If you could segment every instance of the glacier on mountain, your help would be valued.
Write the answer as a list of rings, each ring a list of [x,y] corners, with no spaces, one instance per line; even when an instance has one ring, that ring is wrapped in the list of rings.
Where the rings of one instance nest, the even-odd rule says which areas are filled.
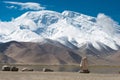
[[[118,50],[118,49],[120,45],[120,25],[109,17],[105,15],[100,13],[97,17],[93,17],[89,16],[79,13],[72,11],[65,11],[61,13],[53,11],[45,10],[41,10],[43,11],[30,11],[25,13],[19,17],[11,21],[7,22],[0,22],[0,42],[6,42],[14,40],[14,41],[31,42],[39,42],[39,40],[48,39],[54,40],[59,42],[67,46],[72,48],[71,45],[73,45],[79,48],[84,45],[89,43],[93,45],[92,46],[99,50],[101,49],[101,46],[97,43],[101,43],[109,47],[114,50]]]

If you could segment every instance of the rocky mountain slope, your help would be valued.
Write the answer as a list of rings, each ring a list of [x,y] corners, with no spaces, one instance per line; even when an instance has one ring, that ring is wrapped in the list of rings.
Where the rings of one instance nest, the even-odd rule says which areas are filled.
[[[119,53],[114,52],[115,54],[116,55],[112,54],[106,55],[107,54],[99,55],[94,53],[88,49],[85,49],[83,45],[82,48],[78,49],[72,49],[63,45],[60,43],[55,41],[49,40],[48,39],[44,41],[46,42],[33,43],[35,42],[19,42],[13,41],[5,43],[1,43],[0,46],[0,63],[11,63],[28,64],[33,64],[50,65],[62,65],[66,64],[71,65],[75,65],[80,63],[81,59],[83,56],[87,56],[90,65],[115,65],[119,63],[119,61],[117,57],[119,57],[120,56],[115,56]]]
[[[4,43],[0,45],[0,49],[1,55],[0,54],[1,62],[4,63],[23,63],[30,64],[28,63],[36,64],[34,63],[43,64],[55,65],[64,64],[76,64],[80,63],[81,57],[81,56],[72,51],[70,48],[68,48],[61,44],[56,42],[53,42],[49,40],[49,42],[42,43],[38,43],[22,42],[17,42],[15,41]]]

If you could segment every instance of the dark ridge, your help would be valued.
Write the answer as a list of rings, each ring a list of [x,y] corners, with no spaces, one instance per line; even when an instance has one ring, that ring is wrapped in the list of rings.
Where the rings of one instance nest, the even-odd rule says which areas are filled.
[[[20,46],[22,44],[16,41],[9,41],[11,42],[1,43],[0,46],[0,52],[3,53],[4,53],[5,50],[12,44],[17,44],[15,45]]]
[[[87,54],[90,54],[103,56],[107,56],[117,51],[99,42],[97,42],[101,48],[100,50],[96,49],[90,42],[87,46],[88,46],[86,49]]]

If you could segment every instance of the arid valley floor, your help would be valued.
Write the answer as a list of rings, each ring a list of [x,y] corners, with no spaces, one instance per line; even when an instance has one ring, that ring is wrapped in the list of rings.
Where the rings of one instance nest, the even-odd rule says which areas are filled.
[[[98,74],[92,73],[88,74],[84,74],[73,72],[0,72],[0,80],[120,80],[120,74]]]
[[[62,67],[54,66],[42,66],[30,65],[28,66],[17,66],[21,69],[23,67],[27,67],[35,69],[35,71],[23,72],[20,70],[18,72],[6,71],[0,71],[0,80],[120,80],[120,73],[119,75],[120,67],[118,66],[95,66],[89,67],[90,73],[84,74],[86,73],[80,73],[78,72],[79,68],[79,65],[78,67],[72,66],[60,66]],[[53,70],[55,71],[53,72],[42,72],[41,70],[43,67],[48,68],[48,67]],[[62,71],[59,71],[60,70]]]

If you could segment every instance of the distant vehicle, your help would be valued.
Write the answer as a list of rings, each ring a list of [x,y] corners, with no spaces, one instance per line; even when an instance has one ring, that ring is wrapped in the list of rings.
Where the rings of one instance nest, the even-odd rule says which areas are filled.
[[[20,71],[24,71],[22,72],[27,71],[34,71],[34,69],[26,68],[24,68]]]
[[[14,66],[11,66],[5,65],[3,66],[2,67],[2,71],[18,71],[20,69]]]

